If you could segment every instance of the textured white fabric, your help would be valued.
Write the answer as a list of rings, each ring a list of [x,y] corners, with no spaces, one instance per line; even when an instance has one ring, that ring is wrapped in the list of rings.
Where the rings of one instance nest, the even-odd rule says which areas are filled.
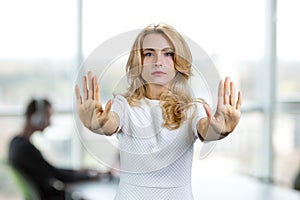
[[[198,120],[206,115],[202,105],[198,103],[194,108],[189,110],[188,114],[188,118],[177,130],[170,130],[162,126],[163,122],[162,113],[158,100],[142,99],[140,106],[130,106],[124,97],[117,95],[114,99],[112,109],[113,112],[117,113],[120,119],[120,132],[116,135],[119,140],[120,156],[120,185],[115,200],[148,199],[152,199],[193,200],[191,184],[191,172],[193,153],[193,145],[198,135],[196,127]]]

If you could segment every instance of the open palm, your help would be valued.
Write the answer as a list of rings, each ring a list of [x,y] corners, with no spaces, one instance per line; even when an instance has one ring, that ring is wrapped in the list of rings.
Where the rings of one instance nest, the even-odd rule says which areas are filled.
[[[232,132],[238,124],[241,114],[242,95],[241,92],[238,92],[238,98],[236,101],[236,88],[234,83],[230,81],[229,77],[226,77],[225,81],[220,81],[218,91],[218,102],[216,111],[214,115],[212,114],[211,110],[208,105],[204,105],[204,107],[206,111],[208,117],[209,123],[213,130],[223,136],[225,136]]]
[[[105,123],[107,120],[109,116],[110,111],[112,102],[110,100],[106,105],[105,110],[103,110],[101,102],[100,93],[100,85],[98,79],[94,76],[93,76],[91,72],[88,72],[88,81],[85,75],[82,79],[83,99],[82,98],[78,85],[76,85],[75,90],[77,102],[77,109],[78,115],[84,126],[91,130],[97,130],[101,128]]]

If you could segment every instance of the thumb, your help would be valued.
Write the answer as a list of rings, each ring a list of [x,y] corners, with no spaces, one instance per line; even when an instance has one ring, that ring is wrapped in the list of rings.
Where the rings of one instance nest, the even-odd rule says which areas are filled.
[[[110,111],[112,106],[113,100],[112,99],[108,101],[105,107],[104,113],[105,112],[107,115]]]

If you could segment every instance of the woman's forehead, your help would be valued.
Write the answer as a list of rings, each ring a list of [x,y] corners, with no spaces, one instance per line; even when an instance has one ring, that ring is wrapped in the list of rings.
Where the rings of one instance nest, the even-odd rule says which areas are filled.
[[[172,44],[168,38],[164,35],[159,33],[153,33],[146,35],[143,41],[142,48],[143,49],[160,49],[158,50],[167,49],[174,49],[173,45]]]

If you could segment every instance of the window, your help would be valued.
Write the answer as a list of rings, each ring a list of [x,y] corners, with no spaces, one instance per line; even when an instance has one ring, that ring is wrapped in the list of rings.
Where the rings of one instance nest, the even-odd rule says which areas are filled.
[[[277,47],[276,86],[275,112],[274,116],[266,111],[264,84],[271,78],[266,75],[266,37],[267,29],[266,22],[267,0],[263,1],[256,0],[248,1],[231,0],[227,1],[215,0],[197,2],[190,0],[177,4],[170,0],[160,2],[159,6],[155,4],[142,5],[139,1],[122,1],[118,2],[112,1],[82,0],[82,4],[72,0],[60,1],[56,0],[43,2],[37,0],[19,1],[12,0],[0,4],[0,23],[1,27],[0,48],[0,122],[2,129],[0,144],[0,158],[5,160],[9,139],[22,128],[24,107],[31,98],[38,96],[47,96],[55,108],[52,125],[43,136],[37,135],[34,139],[35,143],[40,146],[50,160],[61,166],[91,166],[100,168],[106,164],[113,165],[118,158],[117,148],[112,150],[114,156],[108,157],[102,154],[106,146],[115,147],[115,138],[105,138],[85,130],[77,130],[73,118],[73,88],[80,70],[80,60],[82,55],[84,61],[101,44],[122,33],[143,28],[149,24],[162,22],[172,25],[181,33],[202,47],[214,63],[220,77],[230,76],[237,84],[244,97],[242,118],[235,132],[225,140],[219,141],[206,161],[220,159],[232,170],[260,177],[264,168],[264,158],[261,154],[267,150],[262,138],[266,133],[266,121],[271,116],[273,120],[272,144],[273,150],[273,178],[275,183],[290,187],[292,186],[293,178],[299,169],[299,149],[300,81],[298,77],[300,62],[299,55],[300,49],[300,30],[297,24],[300,17],[298,0],[277,0],[277,39],[273,45]],[[102,80],[106,86],[102,91],[104,103],[110,98],[117,86],[122,86],[119,81],[124,77],[127,54],[123,54],[111,61],[105,76]],[[198,140],[195,156],[195,162],[199,161],[199,151],[201,144]],[[59,160],[55,155],[59,153],[63,156]],[[101,143],[103,139],[111,143]],[[97,160],[99,155],[105,160]],[[282,165],[287,162],[292,164]]]
[[[277,23],[277,66],[278,70],[277,93],[278,102],[277,111],[275,117],[275,124],[273,136],[274,156],[274,179],[276,183],[289,187],[293,187],[294,180],[300,169],[299,148],[299,141],[300,129],[299,125],[300,107],[300,82],[299,78],[300,68],[300,59],[299,55],[300,49],[300,38],[299,40],[300,28],[296,24],[300,16],[299,12],[296,11],[300,8],[300,2],[296,0],[288,0],[286,1],[278,0]]]
[[[61,134],[68,138],[72,138],[72,131],[66,131],[63,126],[68,126],[69,122],[73,117],[71,113],[72,107],[73,82],[77,64],[76,57],[76,48],[77,37],[76,33],[77,21],[77,15],[76,4],[72,1],[66,1],[62,2],[58,1],[41,2],[36,0],[30,0],[25,2],[12,1],[1,3],[0,9],[0,13],[2,32],[0,39],[1,46],[0,51],[1,56],[0,61],[0,114],[2,131],[0,146],[0,158],[4,160],[7,156],[8,141],[19,132],[23,125],[23,115],[25,107],[30,100],[35,97],[45,97],[49,99],[54,106],[53,126],[57,128],[54,134],[58,140],[62,139]],[[70,165],[72,162],[57,162],[58,165]],[[64,115],[67,111],[69,115]]]

